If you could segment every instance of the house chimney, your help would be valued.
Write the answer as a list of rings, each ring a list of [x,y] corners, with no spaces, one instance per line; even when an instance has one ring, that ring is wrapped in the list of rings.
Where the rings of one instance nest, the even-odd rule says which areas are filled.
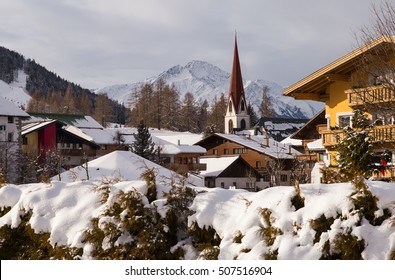
[[[269,139],[267,135],[265,135],[263,139],[262,145],[268,147],[269,145]]]

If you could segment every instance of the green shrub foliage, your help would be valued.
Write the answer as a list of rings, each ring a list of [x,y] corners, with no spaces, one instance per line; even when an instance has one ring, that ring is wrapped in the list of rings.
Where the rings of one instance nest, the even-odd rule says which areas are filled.
[[[310,225],[313,230],[315,230],[316,233],[315,234],[314,243],[320,242],[319,241],[322,233],[325,232],[329,231],[331,226],[333,223],[335,219],[333,217],[325,218],[327,217],[323,214],[318,218],[310,221]]]
[[[21,222],[19,226],[14,228],[8,225],[5,225],[0,228],[0,259],[5,260],[13,260],[32,259],[36,260],[55,259],[79,259],[82,253],[82,250],[77,248],[72,248],[64,246],[52,246],[49,241],[50,233],[35,233],[29,223],[32,214],[29,211],[28,213],[21,215]]]

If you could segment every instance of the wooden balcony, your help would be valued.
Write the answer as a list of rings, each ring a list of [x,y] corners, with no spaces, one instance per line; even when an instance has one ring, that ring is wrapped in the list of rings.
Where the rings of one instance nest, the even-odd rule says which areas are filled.
[[[302,161],[311,162],[317,162],[318,160],[318,155],[316,154],[304,154],[300,155],[297,155],[296,158],[297,161],[301,161],[304,162]]]
[[[368,131],[373,143],[391,143],[391,142],[395,144],[395,125],[385,125],[383,126],[375,126],[369,129]],[[327,130],[325,131],[321,131],[323,146],[328,147],[338,144],[338,141],[342,139],[344,135],[341,130]]]
[[[377,104],[382,103],[395,102],[395,93],[392,87],[380,86],[376,86],[372,87],[346,90],[345,92],[348,97],[348,104],[350,107],[361,106],[367,104]]]
[[[197,171],[195,170],[201,171],[206,170],[207,166],[205,163],[191,163],[185,164],[173,163],[169,163],[164,165],[165,167],[175,171],[180,170],[193,171]]]

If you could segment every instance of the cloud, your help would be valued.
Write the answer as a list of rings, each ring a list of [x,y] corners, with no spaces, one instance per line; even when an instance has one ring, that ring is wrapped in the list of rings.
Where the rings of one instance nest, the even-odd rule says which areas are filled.
[[[65,78],[89,88],[104,86],[115,83],[123,83],[141,80],[158,73],[174,65],[186,63],[194,59],[205,60],[229,71],[232,63],[234,29],[238,30],[239,48],[244,77],[250,79],[261,78],[274,81],[284,85],[294,82],[341,55],[350,51],[353,43],[352,30],[364,24],[369,16],[370,0],[296,1],[287,0],[271,1],[249,0],[244,1],[230,0],[190,0],[146,0],[142,1],[130,0],[35,0],[13,0],[3,4],[0,13],[0,39],[1,44],[35,60]]]

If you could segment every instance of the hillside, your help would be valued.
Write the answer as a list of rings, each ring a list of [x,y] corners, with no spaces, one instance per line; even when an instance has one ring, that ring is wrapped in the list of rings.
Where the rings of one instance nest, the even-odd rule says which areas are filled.
[[[54,107],[63,108],[64,106],[62,99],[65,96],[68,89],[72,92],[74,100],[87,100],[84,112],[82,106],[78,106],[75,113],[88,114],[94,114],[95,110],[99,107],[96,103],[96,99],[97,95],[91,91],[80,86],[72,82],[68,81],[31,59],[27,59],[22,55],[16,52],[0,46],[0,96],[14,103],[20,107],[26,109],[31,96],[36,92],[41,97],[42,101],[48,105],[53,100],[57,100]],[[113,114],[111,121],[117,123],[124,123],[126,109],[118,103],[105,97],[108,101],[108,103]],[[58,96],[55,98],[51,97]]]
[[[174,85],[181,95],[181,99],[186,92],[190,92],[200,101],[206,100],[212,102],[216,96],[218,97],[220,93],[227,93],[229,87],[230,77],[229,73],[209,63],[202,61],[192,61],[183,66],[177,65],[163,72],[158,75],[139,82],[127,84],[109,86],[95,91],[97,93],[107,93],[109,97],[117,101],[122,104],[128,104],[130,94],[136,91],[145,83],[149,83],[153,84],[162,78],[167,84]],[[270,90],[269,94],[277,115],[286,118],[310,118],[324,107],[323,103],[311,101],[296,100],[290,97],[283,96],[283,87],[273,82],[262,80],[254,80],[256,81],[245,80],[244,84],[247,101],[257,108],[260,103],[262,94],[262,90],[264,86],[268,86]]]
[[[53,181],[48,184],[6,185],[0,188],[0,259],[14,257],[24,258],[133,259],[222,259],[226,260],[285,259],[367,259],[372,260],[395,259],[395,191],[394,184],[381,182],[365,181],[374,197],[358,194],[350,183],[336,184],[301,185],[301,195],[305,201],[295,200],[296,194],[293,187],[274,187],[255,193],[240,190],[212,189],[191,185],[171,175],[167,169],[147,162],[133,153],[119,151],[88,163],[91,179],[87,182],[84,169],[64,175],[65,181]]]
[[[55,73],[47,69],[43,66],[31,59],[27,59],[21,54],[3,47],[0,47],[0,80],[5,83],[10,85],[10,87],[23,87],[25,93],[32,95],[34,91],[39,91],[42,95],[46,95],[51,92],[56,91],[64,93],[69,85],[71,85],[74,93],[78,96],[83,92],[88,91],[77,85],[64,79]],[[93,93],[89,93],[93,97]],[[15,92],[16,96],[19,93]],[[15,96],[15,99],[19,98]]]

